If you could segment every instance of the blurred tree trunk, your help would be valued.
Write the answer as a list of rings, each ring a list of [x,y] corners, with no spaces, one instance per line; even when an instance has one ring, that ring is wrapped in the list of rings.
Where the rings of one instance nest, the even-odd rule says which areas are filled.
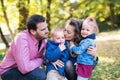
[[[51,19],[50,14],[50,10],[51,0],[47,0],[49,1],[46,3],[48,3],[47,6],[46,18],[48,18],[46,20],[48,24],[48,28],[50,31],[50,21]]]
[[[44,1],[40,0],[40,2],[41,8],[40,6],[41,10],[40,8],[41,12],[40,10],[41,14],[43,14],[43,9],[42,8],[43,4],[42,6],[43,2]]]
[[[18,6],[19,12],[19,26],[18,30],[21,30],[19,31],[26,29],[26,24],[29,12],[29,8],[28,10],[29,6],[30,0],[24,1],[26,0],[19,0],[18,4],[17,8]]]
[[[110,13],[111,25],[112,30],[115,26],[114,17],[115,19],[114,11],[113,7],[114,9],[114,4],[112,3],[109,4]]]
[[[14,35],[10,27],[9,22],[6,11],[5,12],[5,8],[3,0],[0,0],[2,5],[2,12],[3,10],[5,20],[7,24],[8,29],[10,33],[12,40],[14,37]]]
[[[9,45],[3,34],[2,29],[1,31],[1,26],[0,29],[0,35],[2,40],[5,44],[8,49]]]

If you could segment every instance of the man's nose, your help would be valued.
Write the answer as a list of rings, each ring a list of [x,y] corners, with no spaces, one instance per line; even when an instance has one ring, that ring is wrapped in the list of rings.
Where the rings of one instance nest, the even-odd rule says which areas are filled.
[[[48,28],[47,27],[46,32],[49,32]]]

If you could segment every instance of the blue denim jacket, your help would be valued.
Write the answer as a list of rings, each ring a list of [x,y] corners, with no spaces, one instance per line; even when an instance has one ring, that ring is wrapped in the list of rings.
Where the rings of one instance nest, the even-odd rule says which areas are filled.
[[[78,54],[77,59],[77,63],[89,65],[93,65],[94,63],[94,57],[91,55],[87,53],[87,49],[90,45],[91,46],[95,47],[95,34],[91,34],[93,35],[87,36],[87,37],[82,39],[79,44],[79,46],[75,46],[75,45],[71,47],[71,50],[76,54]]]

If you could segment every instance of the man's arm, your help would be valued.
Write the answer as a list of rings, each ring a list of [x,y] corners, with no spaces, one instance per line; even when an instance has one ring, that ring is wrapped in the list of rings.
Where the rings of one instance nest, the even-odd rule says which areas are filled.
[[[38,67],[42,64],[42,59],[40,58],[36,58],[31,60],[30,57],[29,43],[28,42],[26,37],[25,36],[21,36],[17,38],[16,38],[14,43],[15,49],[14,51],[13,49],[13,55],[15,59],[17,66],[19,70],[22,74],[25,74],[33,70]]]

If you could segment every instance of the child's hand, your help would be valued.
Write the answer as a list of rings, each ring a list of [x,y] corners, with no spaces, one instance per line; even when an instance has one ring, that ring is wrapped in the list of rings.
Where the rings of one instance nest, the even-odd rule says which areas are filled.
[[[66,48],[67,47],[63,44],[59,44],[59,47],[61,51],[65,50]]]

